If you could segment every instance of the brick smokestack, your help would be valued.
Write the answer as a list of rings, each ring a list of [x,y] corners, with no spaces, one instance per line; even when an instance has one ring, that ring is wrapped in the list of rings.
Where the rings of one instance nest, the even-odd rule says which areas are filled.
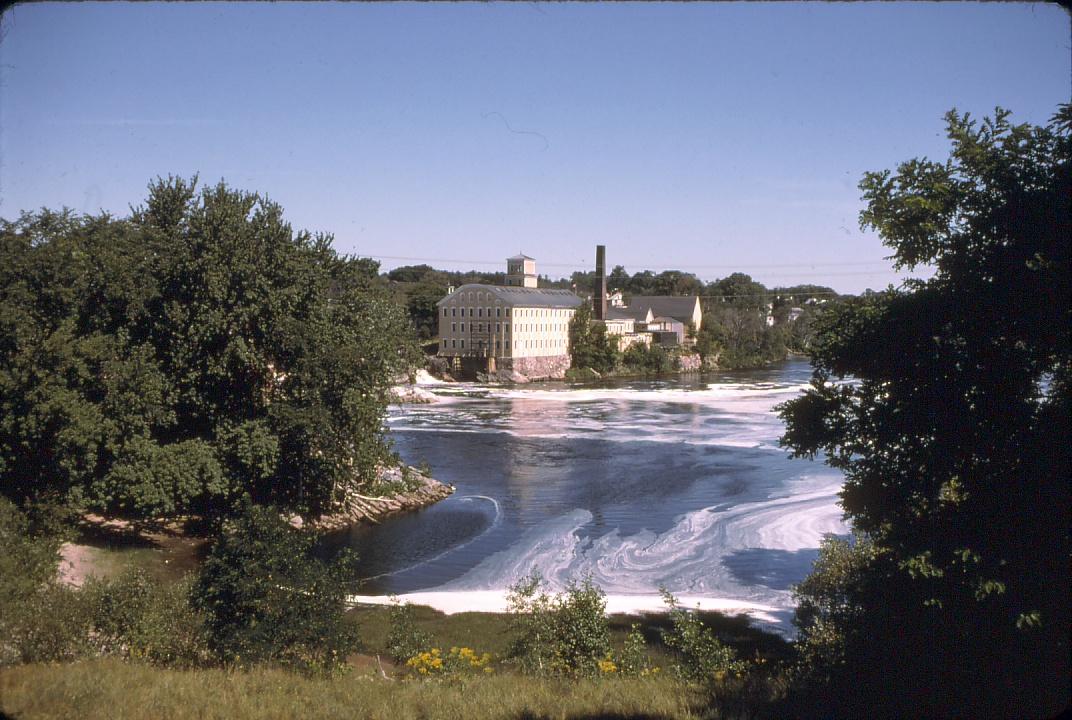
[[[596,274],[593,291],[593,314],[596,320],[606,320],[607,316],[607,278],[605,260],[605,245],[596,245]]]

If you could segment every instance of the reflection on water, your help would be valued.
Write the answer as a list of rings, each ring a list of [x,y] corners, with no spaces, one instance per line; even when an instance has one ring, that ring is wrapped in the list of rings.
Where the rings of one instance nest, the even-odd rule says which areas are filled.
[[[654,593],[661,584],[675,592],[746,600],[790,608],[790,587],[808,572],[823,534],[846,532],[835,503],[842,477],[816,461],[792,460],[777,444],[783,426],[772,408],[806,388],[810,370],[805,362],[790,362],[762,371],[656,381],[626,381],[580,386],[552,383],[507,388],[469,384],[429,385],[441,402],[393,409],[388,420],[396,450],[410,463],[428,462],[437,478],[456,485],[457,494],[431,508],[334,538],[357,549],[366,593],[401,593],[424,589],[464,590],[503,589],[537,568],[556,585],[588,573],[609,593]]]

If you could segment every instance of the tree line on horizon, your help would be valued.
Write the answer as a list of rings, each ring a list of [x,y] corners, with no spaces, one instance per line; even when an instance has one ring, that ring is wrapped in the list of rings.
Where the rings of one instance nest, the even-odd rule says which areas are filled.
[[[757,367],[785,358],[788,351],[806,353],[813,336],[811,328],[821,306],[848,298],[829,287],[810,284],[769,288],[743,273],[734,273],[724,278],[705,283],[692,273],[670,270],[657,273],[646,269],[629,275],[623,266],[617,265],[608,275],[608,288],[611,292],[622,291],[626,304],[634,296],[696,296],[700,298],[703,320],[700,330],[689,330],[696,341],[696,349],[710,367],[739,368]],[[446,295],[449,288],[471,283],[502,285],[506,281],[504,272],[444,271],[422,264],[402,266],[381,274],[380,278],[397,302],[403,305],[418,336],[423,341],[433,340],[438,334],[437,303]],[[604,372],[622,364],[622,359],[596,339],[597,346],[579,351],[581,362],[574,365]],[[538,287],[572,290],[583,297],[591,296],[594,285],[594,272],[574,272],[570,278],[554,280],[540,275]],[[646,355],[626,364],[648,372],[669,371],[669,363]],[[790,309],[800,307],[802,315],[789,322]],[[590,357],[603,357],[589,364],[584,361]],[[576,337],[587,338],[591,333],[581,332]]]

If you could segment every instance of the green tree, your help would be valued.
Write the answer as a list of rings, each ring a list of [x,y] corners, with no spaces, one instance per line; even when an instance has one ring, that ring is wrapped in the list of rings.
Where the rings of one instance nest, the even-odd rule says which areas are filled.
[[[693,274],[675,270],[667,270],[656,275],[653,280],[653,295],[677,296],[700,295],[704,290],[704,284]]]
[[[822,455],[847,476],[840,501],[857,532],[868,538],[868,555],[846,562],[844,546],[827,545],[819,567],[820,579],[838,566],[843,577],[835,583],[811,579],[802,586],[801,632],[807,642],[825,633],[836,638],[836,652],[821,653],[816,673],[830,683],[815,690],[846,715],[880,710],[890,716],[1048,716],[1066,707],[1069,696],[1069,459],[1070,379],[1070,205],[1072,194],[1072,112],[1066,104],[1046,127],[1012,124],[1003,109],[980,124],[954,111],[945,116],[953,152],[947,161],[910,160],[893,172],[867,173],[860,185],[867,203],[860,224],[876,229],[902,269],[931,264],[935,276],[845,303],[819,319],[811,390],[781,409],[788,427],[783,440],[798,456]]]
[[[615,341],[606,334],[606,325],[592,319],[592,307],[587,303],[582,303],[575,312],[569,324],[569,337],[572,367],[577,368],[587,368],[601,372],[613,370],[619,362],[620,354],[617,350]]]
[[[624,291],[628,286],[630,277],[623,265],[615,265],[608,275],[608,289],[613,292],[619,290]]]
[[[358,644],[353,624],[344,621],[345,596],[355,588],[352,556],[344,552],[328,564],[313,555],[314,536],[291,528],[273,508],[248,504],[215,541],[203,565],[192,592],[193,605],[206,615],[210,647],[220,660],[245,666],[262,662],[275,662],[307,669],[324,670],[337,667]]]
[[[647,374],[661,374],[670,372],[674,369],[672,356],[667,350],[657,344],[647,345],[637,343],[632,345],[623,353],[622,362],[625,367],[635,372]]]
[[[233,190],[222,184],[198,192],[195,181],[170,178],[150,184],[148,200],[125,219],[43,210],[0,225],[0,492],[22,503],[52,496],[78,505],[135,517],[228,512],[242,494],[312,514],[326,510],[349,488],[372,480],[377,464],[389,458],[381,432],[391,377],[418,357],[405,316],[378,285],[376,262],[337,255],[328,236],[291,231],[279,206],[258,195]]]

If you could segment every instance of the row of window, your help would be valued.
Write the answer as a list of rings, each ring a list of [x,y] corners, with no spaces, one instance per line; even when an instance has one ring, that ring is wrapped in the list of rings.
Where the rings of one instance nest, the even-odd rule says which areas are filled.
[[[551,340],[513,340],[513,348],[516,349],[522,348],[531,349],[565,348],[568,345],[565,339],[553,339]],[[450,347],[456,349],[465,349],[465,340],[450,339]],[[501,340],[496,339],[495,344],[496,349],[502,349]],[[447,348],[448,340],[443,338],[442,343],[443,349]]]
[[[466,308],[460,308],[450,307],[450,314],[452,317],[457,316],[456,311],[460,310],[460,316],[466,317]],[[484,317],[485,307],[475,308],[477,317]],[[501,317],[503,308],[495,307],[495,317]],[[474,317],[474,308],[470,307],[468,310],[468,317]],[[487,317],[492,317],[492,309],[486,307]],[[444,307],[442,312],[445,318],[448,314],[448,308]],[[510,308],[506,308],[506,316],[510,315]]]
[[[569,311],[558,309],[516,309],[514,313],[514,317],[549,317],[559,315],[564,315]],[[449,307],[450,317],[456,317],[460,314],[464,318],[468,309],[468,317],[474,317],[474,307],[464,308]],[[486,317],[492,317],[492,308],[487,308],[479,307],[475,309],[475,317],[484,317],[486,312]],[[500,307],[495,307],[495,317],[502,317],[504,309]],[[448,307],[443,307],[443,317],[448,317]],[[505,310],[505,315],[510,316],[510,309],[508,306]]]
[[[566,332],[566,327],[562,324],[517,324],[517,332],[542,332],[553,331]],[[511,327],[509,323],[495,323],[495,332],[502,332],[504,328],[506,333],[511,332]],[[470,331],[484,332],[485,328],[484,323],[470,323]],[[451,322],[451,333],[458,332],[459,323]],[[462,333],[466,332],[466,323],[462,322],[459,329]],[[490,333],[491,330],[491,324],[488,323],[487,328]]]

